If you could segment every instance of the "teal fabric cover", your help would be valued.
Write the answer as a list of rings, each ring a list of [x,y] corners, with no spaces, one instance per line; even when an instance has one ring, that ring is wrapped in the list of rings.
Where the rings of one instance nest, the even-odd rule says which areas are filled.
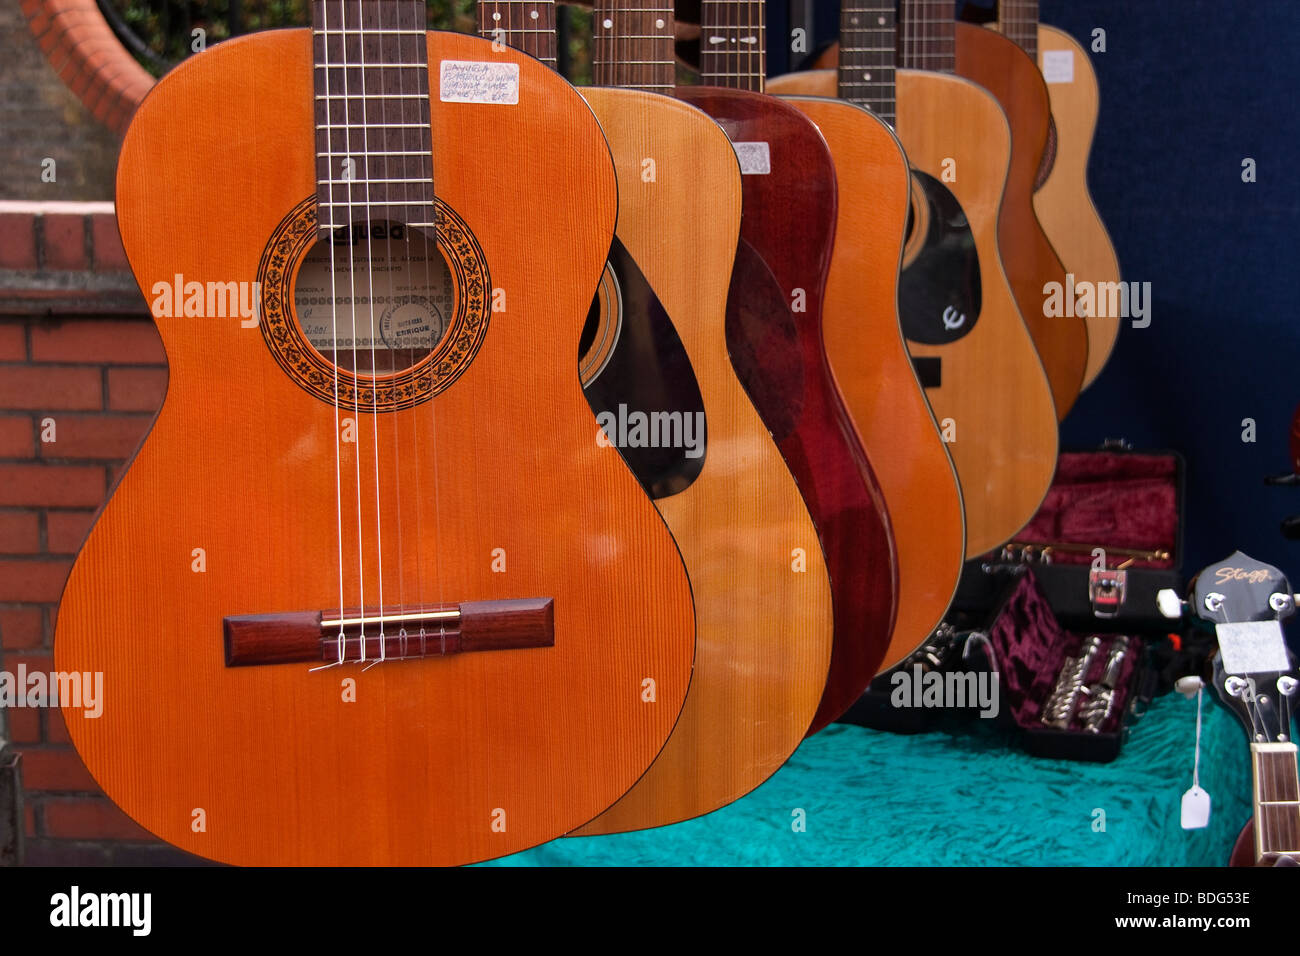
[[[1022,752],[1009,732],[976,719],[936,732],[906,737],[838,723],[806,741],[782,769],[753,793],[705,817],[651,830],[610,836],[565,838],[486,864],[534,866],[561,865],[756,865],[981,866],[985,865],[1222,866],[1250,810],[1249,750],[1243,729],[1206,691],[1200,779],[1213,801],[1210,827],[1193,832],[1180,829],[1180,796],[1191,786],[1197,703],[1174,694],[1155,700],[1113,764],[1092,764],[1036,758]],[[799,810],[804,811],[805,830],[795,831]]]

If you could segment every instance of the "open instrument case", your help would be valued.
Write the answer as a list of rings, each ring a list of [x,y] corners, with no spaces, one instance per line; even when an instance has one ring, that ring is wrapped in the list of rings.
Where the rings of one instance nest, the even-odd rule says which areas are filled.
[[[1181,589],[1184,464],[1175,452],[1135,452],[1108,442],[1101,450],[1061,454],[1056,478],[1037,514],[1010,545],[968,563],[945,623],[921,649],[896,668],[879,676],[842,720],[896,732],[923,732],[945,717],[978,714],[975,706],[896,706],[896,688],[927,673],[978,675],[998,673],[998,721],[1015,729],[1026,751],[1044,757],[1098,761],[1111,761],[1119,754],[1130,716],[1140,713],[1161,682],[1159,673],[1170,652],[1170,623],[1157,610],[1156,595],[1161,588]]]

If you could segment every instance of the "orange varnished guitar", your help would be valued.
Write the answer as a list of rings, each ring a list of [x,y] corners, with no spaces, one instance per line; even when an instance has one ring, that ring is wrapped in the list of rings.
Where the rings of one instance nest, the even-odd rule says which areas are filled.
[[[1074,275],[1076,283],[1119,283],[1120,269],[1115,249],[1094,205],[1087,184],[1087,166],[1099,112],[1099,88],[1096,73],[1084,48],[1070,34],[1039,22],[1039,0],[1000,0],[998,14],[999,29],[1039,63],[1050,99],[1051,122],[1047,148],[1038,174],[1033,202],[1038,219],[1069,274]],[[1085,310],[1088,338],[1088,360],[1083,383],[1086,388],[1098,375],[1113,351],[1119,328],[1119,319],[1094,308]]]
[[[951,75],[956,54],[952,3],[903,0],[904,22],[896,24],[893,0],[857,0],[844,5],[859,38],[840,57],[852,57],[842,84],[834,71],[820,70],[773,78],[771,92],[833,96],[840,91],[894,125],[912,166],[911,215],[899,284],[899,311],[904,334],[960,478],[966,517],[966,554],[972,558],[1008,541],[1034,515],[1054,475],[1057,450],[1057,420],[1049,383],[1002,267],[998,243],[998,215],[1010,160],[1010,134],[1005,117],[993,97],[970,81]],[[895,72],[896,28],[899,32],[904,68]]]
[[[663,825],[710,812],[742,796],[772,774],[797,747],[820,701],[831,652],[832,628],[830,584],[814,524],[779,451],[730,365],[726,339],[727,296],[740,228],[742,178],[734,149],[719,126],[697,109],[663,93],[673,85],[673,8],[669,1],[617,0],[597,4],[594,59],[596,81],[607,88],[582,89],[607,135],[618,174],[620,200],[616,237],[622,255],[610,259],[600,324],[621,350],[656,309],[672,320],[698,379],[707,429],[698,472],[687,485],[655,499],[681,550],[690,577],[697,613],[697,653],[686,703],[666,747],[631,791],[577,834],[607,833]],[[482,35],[501,39],[554,65],[554,3],[538,0],[479,3]],[[615,395],[622,382],[605,383],[609,367],[588,384],[588,394]],[[791,569],[793,547],[810,555],[806,572]]]
[[[840,98],[790,96],[789,101],[817,124],[834,158],[839,197],[835,245],[823,303],[823,330],[827,359],[852,420],[870,457],[888,506],[898,554],[899,609],[889,648],[880,667],[886,670],[903,660],[932,633],[948,609],[965,560],[965,526],[959,482],[904,343],[897,310],[899,265],[909,212],[909,166],[890,125],[860,106],[847,101],[854,87],[841,85]],[[857,31],[849,8],[840,29],[852,48]],[[848,59],[839,71],[842,85],[853,81]]]
[[[98,783],[138,823],[186,851],[235,864],[458,864],[513,852],[568,832],[607,808],[641,776],[666,741],[686,696],[694,649],[694,616],[685,569],[669,531],[614,447],[602,443],[576,374],[578,337],[614,234],[617,186],[607,145],[586,103],[560,77],[532,59],[472,37],[425,32],[422,2],[314,3],[315,31],[264,33],[228,41],[182,63],[143,102],[124,141],[118,176],[118,217],[133,273],[152,301],[172,373],[165,402],[150,434],[90,533],[63,594],[54,649],[58,669],[104,672],[106,704],[99,720],[65,709],[72,740]],[[260,317],[214,317],[214,289],[257,281]]]

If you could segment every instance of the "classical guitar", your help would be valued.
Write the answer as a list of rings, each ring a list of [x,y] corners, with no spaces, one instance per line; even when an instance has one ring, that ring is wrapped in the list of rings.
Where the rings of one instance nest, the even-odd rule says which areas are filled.
[[[1087,183],[1087,167],[1099,111],[1099,85],[1088,52],[1068,33],[1039,22],[1039,0],[998,0],[998,24],[1003,34],[1036,60],[1046,81],[1051,113],[1047,146],[1036,180],[1033,207],[1045,233],[1077,286],[1084,281],[1097,286],[1120,282],[1120,268],[1113,244],[1092,200]],[[1083,380],[1084,388],[1095,380],[1113,351],[1119,328],[1119,316],[1100,314],[1106,310],[1084,308],[1088,339],[1088,359]],[[1085,302],[1076,302],[1076,312]]]
[[[902,0],[903,21],[895,23],[893,0],[845,0],[842,20],[851,39],[839,53],[847,68],[841,77],[831,70],[811,71],[774,78],[768,87],[771,92],[834,96],[837,92],[894,125],[912,167],[910,216],[898,296],[902,330],[957,470],[965,508],[967,557],[976,557],[1010,540],[1038,509],[1054,474],[1058,443],[1057,422],[1050,386],[1003,269],[998,248],[998,215],[1010,160],[1010,135],[1005,117],[992,96],[970,81],[954,76],[955,38],[952,3]],[[896,46],[901,49],[903,69],[896,69]]]
[[[816,126],[793,105],[764,94],[765,53],[762,5],[732,0],[702,0],[701,74],[704,86],[678,86],[677,95],[713,116],[734,143],[743,175],[744,213],[725,326],[732,363],[797,480],[817,528],[833,587],[834,641],[826,689],[808,732],[814,732],[844,713],[874,676],[889,645],[897,608],[897,562],[888,515],[881,489],[830,373],[823,343],[824,298],[836,224],[836,173],[832,156]],[[790,557],[800,567],[804,550]]]
[[[1180,602],[1175,591],[1160,592],[1161,611],[1172,618],[1188,613],[1203,625],[1215,628],[1220,645],[1212,664],[1212,684],[1221,701],[1242,724],[1250,741],[1253,815],[1236,842],[1230,858],[1230,866],[1300,865],[1300,781],[1297,776],[1297,748],[1292,734],[1295,698],[1300,682],[1293,659],[1285,642],[1280,622],[1294,615],[1296,598],[1285,575],[1277,568],[1238,552],[1198,573],[1187,602]]]
[[[979,84],[995,96],[1005,112],[1011,130],[1011,159],[998,222],[998,242],[1004,268],[1049,380],[1058,417],[1063,420],[1075,402],[1082,387],[1088,359],[1088,332],[1085,320],[1071,308],[1062,315],[1048,314],[1049,288],[1067,289],[1066,271],[1036,215],[1032,196],[1048,140],[1050,110],[1046,86],[1034,60],[1007,37],[975,25],[955,22],[955,73]]]
[[[170,366],[169,392],[151,432],[93,528],[68,580],[56,631],[55,667],[104,673],[110,696],[98,720],[64,706],[71,738],[100,787],[135,820],[168,842],[205,857],[236,864],[457,864],[506,854],[563,834],[601,812],[635,783],[668,739],[689,684],[696,627],[686,571],[669,530],[615,448],[601,443],[575,369],[579,334],[611,245],[617,209],[615,170],[595,117],[569,84],[531,58],[468,36],[427,32],[419,0],[359,4],[316,0],[313,28],[240,36],[187,60],[157,85],[137,112],[123,144],[116,190],[122,238],[138,283],[150,294]],[[213,289],[258,282],[255,320],[213,317]],[[181,314],[167,307],[174,281]]]
[[[695,598],[698,641],[687,701],[667,745],[634,788],[578,834],[613,832],[662,825],[710,812],[744,795],[772,774],[798,745],[820,701],[832,642],[830,585],[816,532],[790,471],[728,362],[725,330],[728,290],[741,220],[741,177],[735,152],[723,131],[702,112],[662,92],[673,87],[673,9],[669,2],[618,0],[597,4],[594,59],[596,82],[613,88],[583,89],[613,151],[620,197],[616,242],[626,257],[610,258],[608,286],[620,294],[601,298],[602,326],[615,328],[635,321],[651,300],[676,326],[700,384],[707,435],[698,474],[685,488],[655,499],[682,552]],[[522,3],[479,3],[480,29],[554,65],[554,3],[529,0]],[[791,570],[791,547],[800,547],[809,559],[807,572]],[[606,368],[588,387],[588,393],[610,373]]]
[[[838,195],[836,237],[822,308],[825,349],[830,369],[878,479],[888,507],[897,551],[899,582],[898,617],[881,669],[890,668],[910,655],[939,625],[951,602],[965,559],[965,524],[958,478],[903,340],[897,307],[899,267],[909,212],[909,169],[906,156],[888,123],[852,101],[854,71],[846,60],[840,71],[840,98],[791,96],[786,99],[818,125],[835,162]],[[852,8],[846,6],[841,30],[852,46],[858,30]]]

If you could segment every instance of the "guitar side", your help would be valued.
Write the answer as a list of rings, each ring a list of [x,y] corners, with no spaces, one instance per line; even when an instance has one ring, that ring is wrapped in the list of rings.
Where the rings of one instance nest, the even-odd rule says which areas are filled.
[[[831,98],[792,96],[787,99],[818,125],[834,157],[838,190],[836,241],[824,300],[823,329],[830,368],[881,485],[888,507],[898,555],[899,581],[898,617],[881,670],[899,663],[921,644],[941,621],[955,593],[965,557],[965,524],[959,482],[904,343],[897,313],[897,280],[910,194],[908,162],[890,128],[865,109]]]
[[[1050,168],[1032,200],[1039,221],[1066,268],[1079,282],[1116,283],[1122,278],[1115,248],[1094,204],[1087,184],[1087,168],[1099,113],[1099,88],[1096,74],[1086,50],[1067,32],[1040,23],[1037,30],[1040,66],[1046,53],[1071,53],[1072,73],[1069,82],[1047,82],[1055,139]],[[1083,382],[1085,388],[1097,378],[1116,345],[1120,317],[1092,315],[1085,316],[1088,333],[1088,360]]]
[[[703,113],[676,99],[631,89],[583,89],[613,149],[620,197],[617,237],[646,277],[676,327],[700,385],[709,434],[701,472],[688,487],[655,502],[682,550],[695,598],[698,637],[695,664],[685,705],[665,749],[629,793],[575,835],[611,833],[669,824],[716,810],[749,792],[779,768],[798,745],[819,704],[831,654],[832,627],[830,583],[814,524],[774,441],[742,387],[728,357],[725,325],[728,291],[741,221],[741,177],[733,148],[723,131]],[[790,553],[797,546],[809,556],[806,573],[792,571]],[[642,165],[646,156],[655,157],[655,177],[648,182]]]
[[[502,855],[551,839],[602,812],[637,780],[666,741],[686,696],[694,649],[694,613],[682,559],[664,523],[614,448],[602,447],[576,373],[577,341],[613,235],[617,199],[608,147],[586,104],[564,81],[529,58],[470,37],[429,34],[430,89],[437,90],[441,60],[507,60],[520,64],[519,106],[434,102],[432,112],[443,253],[465,278],[456,288],[458,309],[504,289],[507,312],[490,317],[480,346],[457,380],[423,403],[380,413],[337,409],[291,377],[273,356],[272,312],[250,329],[231,319],[168,318],[157,321],[171,370],[170,389],[152,431],[96,523],[67,583],[54,643],[57,668],[105,673],[106,704],[99,720],[65,708],[70,735],[96,781],[125,812],[156,835],[193,854],[237,864],[458,864]],[[235,38],[177,67],[142,103],[124,143],[118,178],[119,220],[131,266],[147,295],[155,282],[253,280],[292,284],[296,237],[315,237],[311,35],[299,29]],[[360,607],[539,598],[553,601],[553,644],[311,671],[307,663],[230,667],[223,656],[223,619],[232,615],[335,610],[358,599]],[[355,418],[355,443],[340,437],[340,417]],[[640,699],[645,678],[656,680],[657,705]],[[582,179],[580,194],[537,188]],[[337,499],[357,506],[340,522]]]
[[[1006,115],[1011,131],[1011,158],[998,223],[998,241],[1006,274],[1051,385],[1058,418],[1063,420],[1079,396],[1088,362],[1088,328],[1083,318],[1076,316],[1045,316],[1046,285],[1053,282],[1065,289],[1066,272],[1035,213],[1034,189],[1048,137],[1051,116],[1046,85],[1033,60],[1013,42],[999,33],[964,23],[956,25],[956,72],[982,86],[996,98]]]

